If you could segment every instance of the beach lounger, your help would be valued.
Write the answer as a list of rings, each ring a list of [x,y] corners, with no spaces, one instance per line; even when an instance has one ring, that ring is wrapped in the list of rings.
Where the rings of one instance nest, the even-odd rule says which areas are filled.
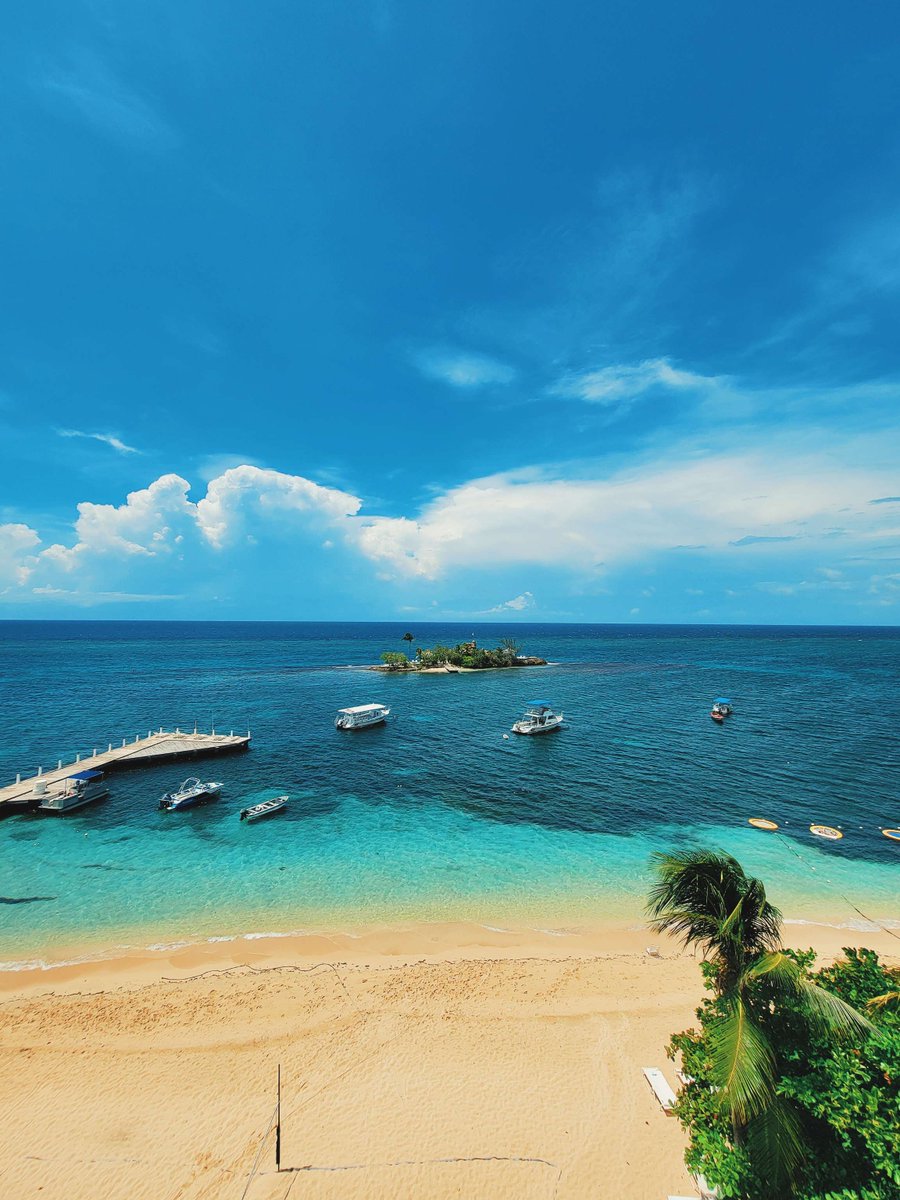
[[[667,1115],[671,1113],[677,1097],[662,1073],[658,1068],[642,1068],[642,1072],[663,1110]]]
[[[680,1069],[676,1069],[675,1074],[680,1083],[685,1086],[695,1081],[694,1078]]]

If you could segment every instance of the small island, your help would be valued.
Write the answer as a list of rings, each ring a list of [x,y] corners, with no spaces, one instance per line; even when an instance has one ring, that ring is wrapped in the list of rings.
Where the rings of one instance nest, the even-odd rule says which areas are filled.
[[[495,649],[480,648],[474,639],[451,647],[438,644],[429,649],[418,647],[412,660],[406,653],[390,651],[381,654],[382,664],[369,668],[376,671],[436,673],[451,673],[537,666],[547,666],[547,660],[534,656],[524,656],[520,654],[520,646],[511,638],[502,638]],[[415,638],[410,634],[404,634],[403,639],[410,647]]]

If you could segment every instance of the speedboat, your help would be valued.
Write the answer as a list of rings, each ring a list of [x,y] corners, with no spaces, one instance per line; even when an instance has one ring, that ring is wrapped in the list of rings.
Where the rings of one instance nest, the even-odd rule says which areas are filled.
[[[240,820],[253,821],[272,815],[285,809],[289,798],[286,794],[257,804],[240,811]]]
[[[35,783],[34,792],[40,799],[37,806],[40,811],[64,814],[106,797],[110,792],[103,781],[103,773],[99,770],[86,770],[77,773],[63,780],[57,790],[48,790],[45,785],[41,787],[42,780]]]
[[[549,732],[562,727],[564,718],[562,713],[554,713],[549,702],[545,701],[528,702],[524,716],[512,726],[512,731],[521,734],[531,735]]]
[[[721,697],[716,699],[713,703],[710,715],[713,720],[722,723],[725,717],[731,715],[733,710],[730,699]]]
[[[159,808],[168,811],[175,811],[195,805],[205,798],[214,798],[218,796],[223,786],[220,782],[202,782],[196,778],[189,778],[183,782],[177,790],[167,793],[159,799]]]
[[[353,730],[373,726],[384,722],[390,712],[390,708],[381,704],[371,703],[369,704],[346,708],[339,710],[335,720],[336,729]]]

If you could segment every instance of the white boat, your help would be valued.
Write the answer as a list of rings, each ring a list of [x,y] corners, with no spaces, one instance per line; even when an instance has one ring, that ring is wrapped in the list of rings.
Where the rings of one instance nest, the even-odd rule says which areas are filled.
[[[167,793],[159,799],[159,807],[167,811],[174,811],[192,806],[207,797],[214,798],[221,792],[222,786],[221,782],[202,782],[196,778],[189,778],[183,782],[177,790]]]
[[[108,796],[109,790],[102,781],[103,775],[100,770],[85,770],[65,779],[59,784],[48,787],[44,781],[37,781],[33,789],[35,796],[41,797],[37,806],[40,811],[56,813],[67,813]]]
[[[380,704],[373,703],[339,710],[335,720],[335,727],[339,729],[352,730],[369,727],[384,722],[390,712],[390,708]]]
[[[512,726],[512,731],[521,734],[531,735],[549,732],[562,727],[564,718],[562,713],[554,713],[549,702],[545,701],[532,701],[527,706],[524,716]]]
[[[288,795],[283,795],[240,810],[240,820],[254,821],[258,819],[272,815],[285,809],[289,799]]]

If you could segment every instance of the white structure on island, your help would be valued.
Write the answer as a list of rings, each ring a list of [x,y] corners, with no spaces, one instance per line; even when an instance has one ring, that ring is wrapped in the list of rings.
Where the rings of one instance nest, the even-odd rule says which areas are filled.
[[[339,710],[335,720],[335,727],[339,729],[352,730],[368,727],[379,724],[385,721],[390,712],[389,708],[381,704],[371,703],[354,707],[350,707]]]

